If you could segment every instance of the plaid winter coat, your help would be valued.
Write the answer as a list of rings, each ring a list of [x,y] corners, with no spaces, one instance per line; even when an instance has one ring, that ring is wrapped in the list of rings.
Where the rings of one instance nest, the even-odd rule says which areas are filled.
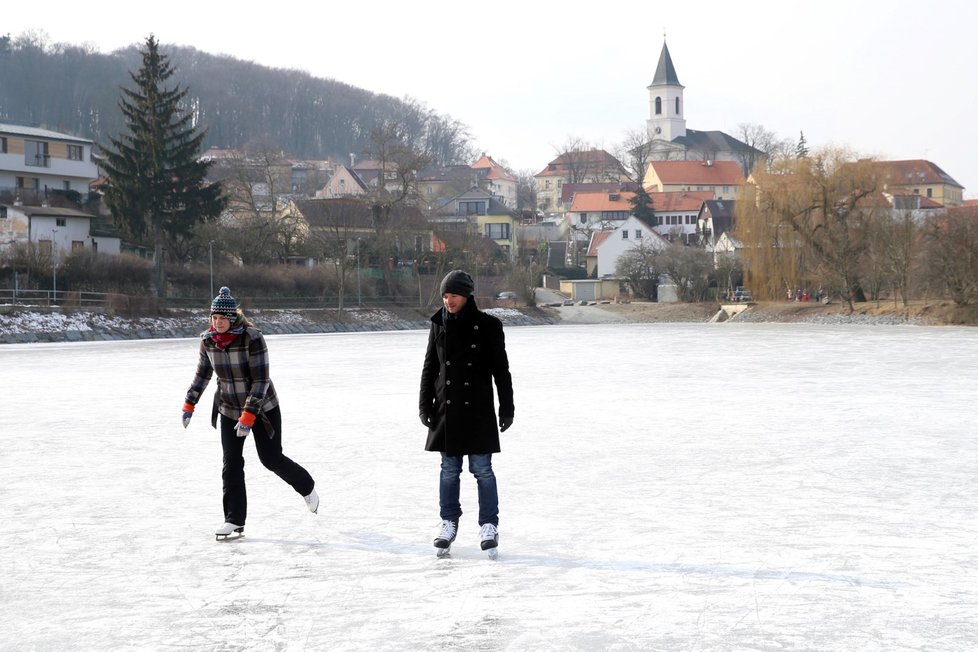
[[[445,319],[444,311],[439,311],[432,316],[426,353],[422,371],[419,404],[420,413],[432,418],[425,449],[429,451],[439,451],[454,455],[500,453],[500,442],[494,400],[493,383],[498,393],[500,417],[514,417],[513,389],[502,324],[499,319],[479,310],[471,296],[457,318]]]
[[[196,373],[185,400],[195,406],[214,373],[218,379],[218,387],[215,402],[219,413],[232,419],[238,420],[243,410],[259,415],[278,406],[279,401],[269,374],[269,356],[265,340],[261,332],[252,326],[247,326],[241,334],[224,349],[220,349],[212,339],[213,332],[202,333]]]

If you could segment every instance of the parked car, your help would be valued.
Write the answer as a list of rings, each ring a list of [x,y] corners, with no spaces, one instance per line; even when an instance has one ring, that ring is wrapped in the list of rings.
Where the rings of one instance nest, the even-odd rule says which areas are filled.
[[[495,296],[496,300],[517,300],[517,294],[512,291],[502,291]]]

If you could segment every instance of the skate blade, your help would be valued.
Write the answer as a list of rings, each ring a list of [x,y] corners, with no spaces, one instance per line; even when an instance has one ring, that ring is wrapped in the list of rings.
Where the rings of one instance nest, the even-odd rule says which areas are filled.
[[[223,541],[231,539],[231,540],[243,537],[243,529],[240,529],[231,534],[215,534],[216,541]]]
[[[498,559],[498,548],[494,547],[492,548],[491,548],[486,551],[489,559],[494,560]]]
[[[451,547],[446,548],[440,548],[436,549],[436,557],[441,558],[450,555]]]

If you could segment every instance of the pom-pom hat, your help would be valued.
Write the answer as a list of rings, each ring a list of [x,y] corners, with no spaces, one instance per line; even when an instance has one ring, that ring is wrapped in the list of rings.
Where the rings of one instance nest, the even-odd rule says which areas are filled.
[[[232,296],[228,287],[225,286],[220,288],[218,296],[213,299],[211,303],[211,314],[218,314],[226,317],[230,320],[234,320],[237,315],[238,304],[235,298]]]
[[[441,283],[440,289],[442,295],[449,293],[467,297],[471,296],[474,290],[474,282],[471,276],[467,273],[461,270],[453,270],[446,275]]]

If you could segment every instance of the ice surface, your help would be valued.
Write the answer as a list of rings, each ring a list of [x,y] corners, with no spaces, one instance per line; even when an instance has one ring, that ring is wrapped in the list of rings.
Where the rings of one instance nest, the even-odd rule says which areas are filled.
[[[222,520],[219,440],[203,409],[184,431],[179,409],[193,373],[198,343],[191,339],[67,344],[6,345],[0,348],[7,398],[0,438],[0,648],[18,650],[198,649],[209,650],[973,650],[978,644],[978,470],[974,415],[978,370],[978,329],[730,323],[521,327],[506,329],[515,388],[516,418],[495,461],[501,500],[499,561],[492,562],[479,550],[474,479],[463,476],[461,527],[450,558],[436,560],[431,542],[438,529],[437,454],[426,452],[417,412],[417,392],[426,332],[269,336],[273,376],[282,400],[285,453],[311,470],[323,501],[317,516],[307,511],[301,497],[261,466],[249,441],[246,451],[250,508],[244,538],[217,544],[212,533]]]

